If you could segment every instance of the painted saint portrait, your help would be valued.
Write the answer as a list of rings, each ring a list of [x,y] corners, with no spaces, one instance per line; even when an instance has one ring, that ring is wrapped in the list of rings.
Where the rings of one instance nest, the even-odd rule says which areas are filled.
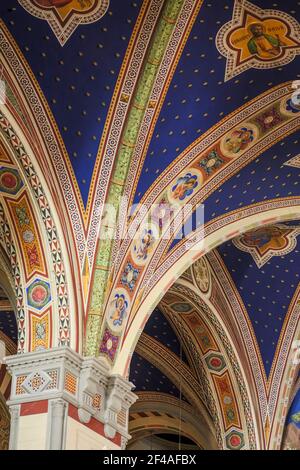
[[[282,11],[269,9],[265,10],[252,3],[248,0],[235,0],[231,21],[225,23],[218,32],[216,38],[216,44],[220,53],[227,59],[225,73],[225,81],[229,80],[251,68],[260,69],[269,69],[285,65],[293,60],[300,52],[299,29],[299,23],[294,17]]]
[[[285,45],[280,38],[279,35],[271,35],[266,33],[266,29],[262,23],[257,22],[249,25],[248,29],[252,36],[248,43],[248,48],[250,53],[258,55],[261,59],[273,59],[281,54],[283,45],[284,47]]]
[[[147,259],[150,250],[156,240],[154,232],[151,228],[149,229],[144,229],[142,233],[141,234],[140,238],[134,246],[134,250],[136,258],[141,261],[143,261]]]
[[[179,178],[178,179],[176,183],[172,188],[172,195],[175,200],[178,200],[183,201],[184,199],[192,194],[194,190],[198,185],[198,181],[197,175],[193,175],[192,173],[187,173],[186,175]]]
[[[260,248],[263,247],[272,241],[282,238],[282,230],[275,226],[269,226],[271,227],[266,227],[249,232],[243,235],[243,242],[250,246],[256,246]]]
[[[124,294],[116,294],[112,302],[111,301],[110,319],[115,327],[122,326],[123,320],[125,319],[127,311],[128,306],[128,302],[126,299]]]

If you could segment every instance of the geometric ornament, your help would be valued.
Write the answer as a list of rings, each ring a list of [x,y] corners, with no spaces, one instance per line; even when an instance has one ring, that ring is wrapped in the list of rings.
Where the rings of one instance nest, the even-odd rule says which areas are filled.
[[[231,450],[240,450],[244,445],[245,444],[243,435],[241,432],[234,430],[235,431],[231,431],[226,437],[226,447]]]
[[[36,279],[27,289],[27,293],[28,301],[28,305],[39,310],[43,308],[49,303],[51,299],[50,284],[42,280]]]
[[[298,155],[297,155],[288,161],[284,163],[284,165],[297,168],[300,168],[300,154]]]
[[[283,12],[269,9],[263,10],[246,0],[235,0],[233,15],[232,20],[224,25],[219,31],[216,37],[216,46],[221,54],[227,59],[225,77],[225,82],[251,68],[262,69],[269,69],[284,65],[292,61],[300,52],[300,27],[298,22],[291,16]]]
[[[221,355],[217,354],[209,354],[205,359],[207,365],[209,369],[214,371],[219,372],[222,370],[223,370],[226,365],[224,358]]]
[[[48,386],[51,381],[51,377],[49,377],[49,375],[42,371],[38,372],[32,372],[25,380],[22,384],[22,387],[29,393],[37,393],[41,392]]]
[[[23,185],[23,183],[21,179],[17,170],[11,168],[1,167],[0,168],[0,191],[3,192],[13,195],[17,194]]]
[[[135,268],[132,264],[128,262],[124,270],[122,275],[121,282],[124,286],[129,288],[130,292],[131,291],[133,290],[139,274],[139,270]]]
[[[274,256],[283,256],[293,251],[297,244],[297,237],[300,233],[300,227],[294,226],[289,226],[282,224],[278,224],[270,226],[259,227],[238,237],[233,240],[233,244],[242,251],[247,252],[251,255],[259,268],[260,268]]]
[[[51,327],[50,329],[51,321],[51,307],[43,313],[36,313],[29,311],[30,327],[30,334],[31,340],[30,351],[37,351],[44,350],[49,348],[51,343]]]
[[[40,19],[46,20],[62,46],[65,44],[77,27],[81,24],[87,24],[95,22],[102,18],[105,14],[109,6],[109,0],[18,0],[21,6],[32,15]]]
[[[105,354],[112,361],[113,361],[117,350],[120,338],[119,337],[114,335],[107,329],[106,329],[103,336],[99,351],[100,351],[100,354]]]

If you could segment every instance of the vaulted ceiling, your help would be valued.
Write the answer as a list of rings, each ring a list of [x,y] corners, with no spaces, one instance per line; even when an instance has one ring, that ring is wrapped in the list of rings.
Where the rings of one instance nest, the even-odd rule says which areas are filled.
[[[51,317],[55,304],[59,305],[58,333],[37,344],[43,347],[66,344],[89,354],[102,354],[119,373],[129,374],[139,393],[153,392],[183,400],[188,408],[199,398],[206,421],[214,423],[220,436],[225,429],[228,448],[233,426],[240,430],[233,440],[256,446],[239,413],[247,408],[235,359],[253,354],[245,374],[257,393],[262,415],[260,426],[269,432],[275,412],[266,413],[268,399],[276,395],[276,373],[288,358],[280,353],[288,350],[298,328],[296,316],[299,299],[300,103],[297,92],[300,76],[300,3],[293,0],[228,0],[224,3],[217,0],[2,0],[0,5],[1,27],[1,57],[0,78],[6,81],[10,122],[3,120],[2,131],[10,135],[17,157],[13,157],[7,141],[1,152],[0,196],[8,222],[1,221],[2,248],[11,254],[13,245],[21,261],[29,236],[19,228],[11,230],[13,242],[8,249],[8,225],[14,226],[8,207],[19,204],[21,192],[29,198],[33,186],[37,203],[28,202],[33,221],[27,222],[41,246],[35,247],[44,265],[43,271],[30,257],[24,283],[21,318]],[[156,203],[190,203],[183,224],[175,218],[175,236],[163,240],[164,216],[156,216],[153,245],[138,253],[133,241],[116,239],[110,244],[98,235],[114,226],[106,212],[98,209],[105,200],[118,210],[122,194],[132,203],[145,202],[147,208]],[[226,416],[219,422],[214,408],[220,397],[217,380],[224,374],[233,385],[231,417],[234,424],[228,425]],[[15,328],[13,308],[0,311],[0,330],[14,341],[22,335],[22,347],[34,349],[22,329]],[[184,245],[186,239],[193,241],[204,221],[206,245],[189,254]],[[124,316],[113,325],[109,305],[121,298],[126,306]],[[34,180],[34,170],[24,158],[23,136],[33,150],[27,152],[41,172],[41,186]],[[40,306],[29,298],[35,288],[49,290],[45,304]],[[209,272],[209,293],[199,287],[194,271],[200,268],[200,277]],[[130,209],[131,219],[124,222],[125,233],[138,217],[135,209]],[[201,341],[209,341],[209,331],[217,343],[205,349]],[[176,371],[176,365],[186,380],[183,392]],[[203,218],[197,219],[194,214],[204,204]],[[260,389],[251,375],[254,362]],[[12,178],[20,180],[19,188],[10,187]],[[202,266],[194,268],[198,258],[205,255]],[[226,348],[226,337],[233,341],[232,351]],[[13,132],[14,123],[18,124],[20,140]],[[204,340],[198,329],[207,328]],[[48,213],[48,201],[55,215]],[[236,337],[245,343],[239,347]],[[207,389],[200,381],[207,380]]]

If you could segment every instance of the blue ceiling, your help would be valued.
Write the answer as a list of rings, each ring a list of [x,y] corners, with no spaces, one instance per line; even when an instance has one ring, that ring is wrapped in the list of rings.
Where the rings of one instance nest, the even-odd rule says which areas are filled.
[[[17,344],[18,333],[16,320],[15,313],[12,311],[2,311],[1,309],[0,314],[0,331],[2,332],[8,337],[16,344]]]
[[[249,101],[272,87],[289,80],[294,80],[300,77],[300,57],[298,56],[292,63],[274,70],[257,70],[251,69],[224,83],[226,59],[218,53],[215,43],[215,37],[221,27],[232,18],[234,0],[223,2],[219,0],[206,0],[203,5],[190,35],[172,80],[153,135],[136,192],[135,200],[136,204],[158,176],[183,150],[224,117]],[[300,17],[300,3],[293,0],[282,0],[275,3],[271,0],[253,0],[253,4],[264,9],[273,8],[289,13],[299,21]]]
[[[276,256],[259,268],[250,254],[240,250],[231,242],[223,244],[218,250],[233,280],[246,308],[254,330],[260,350],[266,373],[268,375],[271,367],[280,333],[291,301],[300,280],[300,269],[299,240],[298,244],[292,252],[284,256]]]
[[[162,374],[163,373],[146,360],[135,353],[134,353],[131,364],[130,375],[130,380],[136,385],[136,391],[154,391],[168,393],[179,398],[180,392],[172,382]],[[158,341],[165,347],[169,349],[187,364],[189,363],[183,350],[180,352],[180,342],[169,322],[159,308],[157,307],[151,315],[145,327],[144,332]]]
[[[172,327],[169,322],[160,310],[159,308],[156,308],[151,315],[145,327],[144,332],[155,339],[160,342],[174,353],[179,357],[181,356],[183,361],[188,365],[188,360],[184,351],[180,351],[180,343]]]
[[[142,357],[136,353],[134,353],[132,359],[130,373],[130,381],[134,382],[135,388],[135,392],[144,391],[151,391],[165,393],[172,395],[177,398],[180,398],[180,392],[176,386],[158,369],[152,364]],[[182,399],[186,400],[185,399],[182,395]]]
[[[100,21],[84,26],[79,26],[62,48],[47,22],[33,17],[20,6],[17,0],[2,0],[0,6],[0,15],[19,46],[30,66],[51,108],[66,146],[81,192],[84,203],[86,203],[95,160],[108,110],[123,59],[143,0],[110,0],[109,10]]]
[[[95,160],[108,110],[124,56],[143,0],[111,0],[109,10],[100,21],[84,26],[79,26],[62,48],[47,22],[34,17],[22,8],[16,0],[1,0],[0,15],[18,44],[38,81],[54,115],[66,146],[81,192],[84,203],[86,203]],[[220,0],[205,0],[201,8],[172,80],[154,132],[137,189],[135,203],[139,200],[161,171],[169,165],[185,148],[222,118],[261,93],[278,84],[299,77],[300,56],[291,63],[275,70],[250,70],[227,82],[224,81],[226,59],[218,53],[215,43],[215,37],[222,25],[231,20],[234,0],[229,0],[220,4]],[[300,4],[294,0],[281,0],[275,4],[272,0],[253,0],[254,4],[262,8],[277,8],[300,20]]]

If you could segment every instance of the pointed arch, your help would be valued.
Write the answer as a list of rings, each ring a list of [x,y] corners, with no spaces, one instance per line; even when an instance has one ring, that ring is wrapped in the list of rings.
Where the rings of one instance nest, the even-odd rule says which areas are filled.
[[[168,251],[173,238],[165,236],[172,229],[172,233],[177,234],[188,219],[204,200],[225,181],[267,149],[271,147],[285,136],[290,134],[299,128],[300,118],[297,113],[289,113],[286,107],[291,94],[291,81],[272,89],[248,103],[227,117],[184,151],[160,176],[145,195],[143,199],[145,213],[139,221],[140,213],[136,212],[131,219],[122,244],[111,268],[107,291],[104,299],[105,309],[105,316],[102,322],[102,329],[100,341],[100,354],[106,357],[112,365],[116,362],[116,354],[125,340],[131,324],[135,319],[138,306],[148,294],[160,270],[160,263],[165,258],[171,260]],[[179,202],[167,220],[161,228],[155,221],[155,207],[163,202],[169,204],[176,201],[173,193],[184,176],[192,178],[193,188],[189,190],[188,196]],[[236,156],[230,155],[230,151],[223,148],[231,134],[242,123],[247,124],[251,137],[246,147],[240,149]],[[120,292],[123,288],[127,290],[126,303],[127,307],[126,318],[122,319],[121,326],[114,329],[109,319],[111,306],[116,296],[126,294]],[[142,243],[145,230],[151,233],[152,242],[143,259],[137,260],[134,252],[137,248],[138,243]],[[128,290],[122,283],[122,277],[129,264],[139,272],[133,289]],[[205,170],[205,163],[208,153],[213,149],[217,149],[218,155],[222,153],[222,164],[217,166],[212,172]],[[272,114],[275,110],[278,117],[274,121],[274,125],[269,128],[260,127],[261,116]],[[108,355],[105,345],[106,340],[109,335],[114,337],[114,344],[118,344],[116,349]],[[95,330],[92,331],[92,338],[88,335],[87,342],[92,341],[95,346],[97,340]],[[150,217],[151,228],[147,225]]]
[[[201,416],[196,415],[194,409],[190,404],[180,402],[178,399],[161,393],[153,392],[138,392],[139,399],[133,406],[130,412],[129,425],[129,432],[132,436],[129,442],[129,449],[138,440],[148,436],[155,432],[171,433],[178,434],[180,429],[181,434],[193,440],[202,449],[208,450],[217,449],[217,444],[213,435],[207,428],[205,422],[201,421]]]
[[[76,297],[75,279],[76,275],[73,250],[68,237],[65,218],[61,212],[56,210],[58,201],[54,202],[52,195],[51,182],[33,147],[6,106],[1,106],[0,121],[1,163],[5,171],[4,175],[9,185],[15,184],[12,189],[2,184],[0,189],[1,203],[0,215],[2,228],[9,251],[8,256],[14,271],[19,324],[22,323],[22,345],[19,351],[28,351],[41,347],[47,348],[57,345],[71,345],[74,349],[81,350],[80,317],[82,299]],[[42,328],[40,331],[45,340],[36,341],[34,330],[39,324]]]
[[[134,349],[140,334],[153,310],[163,296],[179,277],[187,269],[199,258],[224,242],[250,230],[255,227],[288,220],[300,219],[300,197],[279,199],[246,207],[220,217],[208,223],[204,228],[200,228],[176,246],[161,263],[149,280],[143,287],[142,294],[135,305],[135,308],[126,326],[115,363],[112,371],[124,374],[127,368],[128,361]]]

